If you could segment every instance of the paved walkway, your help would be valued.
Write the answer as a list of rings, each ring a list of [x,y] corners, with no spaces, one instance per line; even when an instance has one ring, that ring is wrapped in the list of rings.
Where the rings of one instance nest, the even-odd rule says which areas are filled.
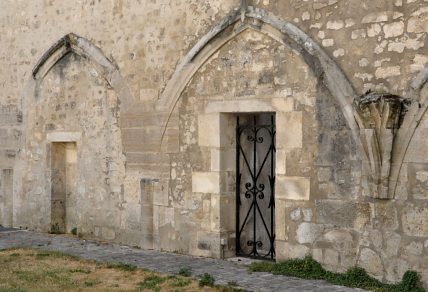
[[[108,244],[74,238],[68,236],[44,234],[26,231],[17,231],[0,228],[0,249],[15,247],[28,247],[52,251],[59,251],[78,256],[85,259],[109,262],[117,261],[163,273],[176,274],[181,268],[186,267],[190,268],[193,276],[209,273],[215,278],[217,284],[225,285],[229,282],[236,282],[240,288],[251,291],[322,291],[333,292],[364,291],[329,284],[325,281],[305,280],[265,273],[256,273],[248,274],[245,265],[234,262],[214,259],[187,256],[150,250],[143,250],[112,244]]]

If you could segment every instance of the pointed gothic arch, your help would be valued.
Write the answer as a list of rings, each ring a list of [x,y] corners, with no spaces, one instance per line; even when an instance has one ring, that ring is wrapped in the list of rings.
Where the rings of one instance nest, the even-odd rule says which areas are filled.
[[[424,67],[411,81],[407,90],[407,96],[411,103],[404,118],[401,126],[396,135],[396,147],[393,148],[393,152],[392,154],[394,167],[391,168],[391,172],[389,184],[390,198],[394,195],[397,187],[399,176],[404,159],[413,137],[419,124],[428,110],[428,95],[424,96],[421,95],[423,89],[428,83],[428,67]]]
[[[35,85],[39,84],[56,63],[69,53],[74,53],[89,60],[97,71],[116,92],[120,103],[125,108],[131,104],[133,100],[132,95],[121,74],[117,65],[107,58],[100,48],[96,46],[90,41],[73,33],[69,33],[64,36],[54,43],[43,55],[39,60],[32,71],[32,76],[35,82]]]
[[[329,91],[339,106],[352,133],[353,138],[364,157],[366,155],[359,138],[360,134],[359,129],[363,127],[358,113],[353,110],[353,100],[357,95],[352,85],[341,69],[329,55],[312,39],[307,34],[290,22],[283,20],[264,10],[249,6],[244,6],[239,10],[235,10],[201,38],[180,62],[157,103],[157,110],[167,113],[162,125],[162,145],[169,119],[182,93],[194,75],[209,59],[215,53],[224,45],[248,29],[252,29],[267,35],[301,54],[304,60]]]

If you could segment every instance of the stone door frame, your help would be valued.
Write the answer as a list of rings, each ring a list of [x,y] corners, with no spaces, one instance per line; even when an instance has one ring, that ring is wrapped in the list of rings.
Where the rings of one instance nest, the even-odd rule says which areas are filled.
[[[76,155],[78,155],[78,149],[80,148],[82,141],[82,132],[62,132],[56,131],[58,132],[53,132],[47,133],[46,138],[46,168],[45,166],[46,174],[45,173],[46,181],[46,190],[50,190],[49,195],[49,203],[52,196],[51,192],[52,188],[52,166],[51,168],[52,161],[52,149],[54,143],[75,143],[77,152]],[[50,219],[48,221],[50,225],[52,221],[51,218],[51,206],[50,203],[48,209],[49,211],[47,215]],[[48,230],[50,230],[52,226],[48,226]]]
[[[235,213],[236,209],[235,192],[228,192],[226,187],[229,183],[225,174],[228,171],[235,171],[235,147],[232,152],[227,150],[225,136],[235,137],[236,114],[269,112],[275,114],[275,123],[277,127],[276,135],[276,161],[275,174],[278,180],[275,186],[275,204],[282,203],[286,200],[309,200],[310,178],[286,177],[286,157],[287,149],[295,147],[302,144],[302,112],[293,110],[293,100],[286,98],[271,98],[264,96],[253,96],[237,100],[208,102],[205,107],[203,113],[198,116],[198,145],[209,149],[211,155],[210,170],[205,172],[192,172],[192,193],[212,194],[211,211],[217,219],[211,223],[211,232],[218,234],[218,244],[213,253],[218,257],[235,257],[236,223]],[[284,214],[275,213],[275,234],[284,233],[279,231],[285,228]]]

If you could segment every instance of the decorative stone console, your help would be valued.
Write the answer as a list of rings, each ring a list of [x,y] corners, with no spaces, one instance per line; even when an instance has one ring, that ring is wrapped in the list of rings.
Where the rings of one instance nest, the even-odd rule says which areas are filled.
[[[405,112],[407,101],[399,96],[390,94],[369,92],[355,100],[355,108],[358,114],[360,120],[359,124],[363,126],[360,130],[360,137],[367,159],[364,166],[366,170],[367,180],[371,192],[370,196],[376,198],[385,199],[389,198],[389,179],[391,171],[392,153],[393,148],[397,131],[400,127]]]

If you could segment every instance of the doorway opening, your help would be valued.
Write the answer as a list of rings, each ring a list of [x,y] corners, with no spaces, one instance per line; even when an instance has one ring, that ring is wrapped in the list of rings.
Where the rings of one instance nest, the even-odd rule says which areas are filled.
[[[53,142],[51,149],[51,233],[63,233],[70,232],[71,227],[67,219],[67,209],[70,207],[68,202],[73,200],[72,195],[75,191],[76,183],[76,171],[77,149],[75,142]]]
[[[275,154],[276,150],[275,143],[275,137],[276,133],[275,124],[275,113],[261,113],[259,114],[247,114],[238,116],[236,124],[236,255],[241,256],[275,260],[275,224],[274,220],[275,216]]]

